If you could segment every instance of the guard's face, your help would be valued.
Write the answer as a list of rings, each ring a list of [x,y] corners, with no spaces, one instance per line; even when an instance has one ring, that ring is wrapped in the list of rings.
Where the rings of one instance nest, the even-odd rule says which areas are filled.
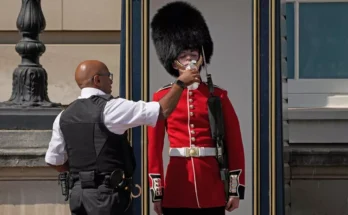
[[[186,66],[193,60],[198,61],[199,57],[199,54],[198,50],[185,50],[181,52],[178,57],[177,60],[178,61],[183,65]]]

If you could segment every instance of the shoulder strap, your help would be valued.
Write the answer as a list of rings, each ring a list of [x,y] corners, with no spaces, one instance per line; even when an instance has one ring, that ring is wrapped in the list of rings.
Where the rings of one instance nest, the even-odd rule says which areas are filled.
[[[228,191],[229,187],[228,170],[228,157],[225,144],[224,120],[223,115],[222,103],[220,97],[214,95],[214,86],[210,77],[210,81],[208,78],[208,84],[210,95],[207,102],[208,104],[208,112],[209,120],[211,131],[212,138],[215,142],[217,154],[216,156],[219,166],[221,179],[224,183],[225,196],[226,202],[230,196]]]
[[[118,98],[120,96],[114,97],[113,96],[109,94],[104,94],[106,95],[94,95],[89,98],[91,98],[98,97],[108,101],[115,98]]]
[[[155,92],[158,92],[162,90],[170,88],[172,85],[172,83],[168,84],[162,87]]]

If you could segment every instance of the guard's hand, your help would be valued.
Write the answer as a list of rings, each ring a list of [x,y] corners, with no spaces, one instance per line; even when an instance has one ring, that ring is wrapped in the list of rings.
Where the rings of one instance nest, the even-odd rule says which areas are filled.
[[[225,209],[229,212],[230,212],[238,208],[239,207],[239,203],[240,199],[237,197],[230,197],[228,203],[226,205]]]
[[[186,70],[183,72],[181,74],[178,78],[180,80],[187,86],[188,86],[194,83],[195,82],[200,82],[199,76],[200,77],[199,71],[195,68],[194,69]]]
[[[154,210],[157,214],[158,215],[162,215],[163,214],[162,211],[162,202],[160,201],[156,201],[158,202],[154,202]]]

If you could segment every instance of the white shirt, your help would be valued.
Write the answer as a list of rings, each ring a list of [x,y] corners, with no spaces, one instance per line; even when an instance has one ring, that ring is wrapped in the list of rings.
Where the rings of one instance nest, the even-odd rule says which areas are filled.
[[[104,123],[107,128],[112,132],[116,134],[123,134],[127,129],[143,125],[148,125],[153,127],[156,125],[159,113],[160,107],[159,102],[148,102],[140,101],[136,102],[128,100],[121,98],[112,99],[106,103],[103,114],[104,118]],[[62,132],[60,128],[60,118],[63,110],[56,118],[53,124],[52,136],[45,158],[46,163],[53,165],[62,165],[67,161],[67,157],[66,146]],[[94,88],[83,88],[81,92],[81,96],[77,99],[88,98],[93,95],[105,95],[105,93],[98,89]]]

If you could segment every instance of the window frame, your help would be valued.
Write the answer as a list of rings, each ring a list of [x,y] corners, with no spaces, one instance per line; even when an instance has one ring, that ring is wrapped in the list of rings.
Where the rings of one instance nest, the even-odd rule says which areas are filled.
[[[299,78],[299,3],[323,3],[344,2],[348,3],[348,0],[286,0],[286,3],[294,3],[294,79],[288,79],[287,94],[288,92],[288,102],[289,108],[325,108],[348,107],[348,79],[303,79]]]

